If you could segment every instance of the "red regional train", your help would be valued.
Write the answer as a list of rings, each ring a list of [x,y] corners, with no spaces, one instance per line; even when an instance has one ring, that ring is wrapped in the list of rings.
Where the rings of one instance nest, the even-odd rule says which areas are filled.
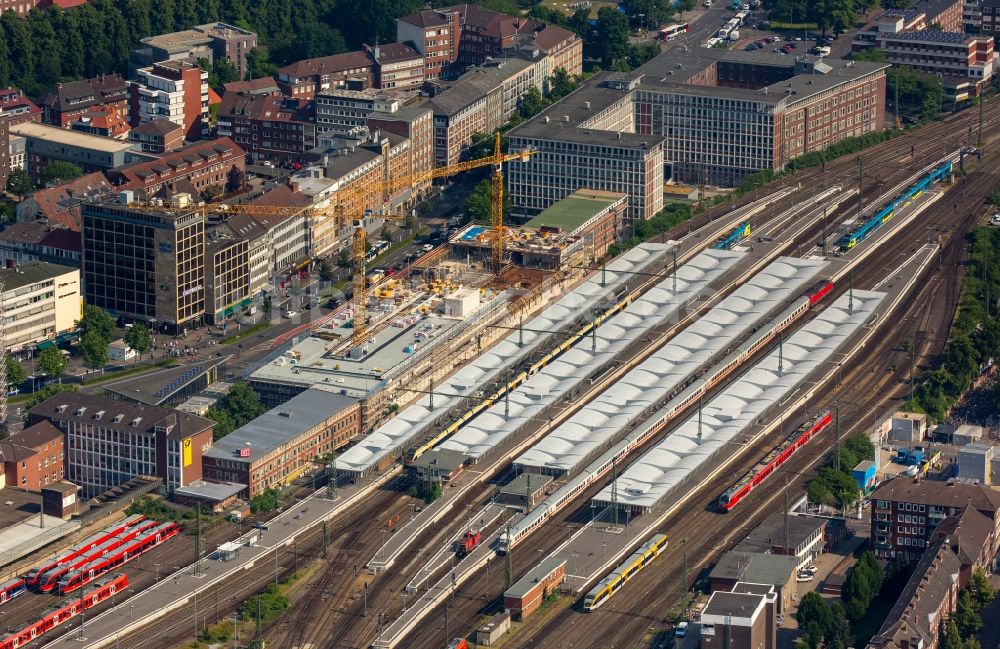
[[[122,520],[87,538],[66,552],[32,569],[25,578],[28,586],[37,586],[42,574],[61,565],[64,565],[83,555],[89,554],[91,550],[104,543],[129,528],[138,525],[145,520],[145,515],[137,514]]]
[[[827,427],[832,421],[832,415],[830,411],[823,411],[815,418],[804,424],[800,427],[780,445],[775,448],[750,471],[741,478],[736,484],[725,491],[719,499],[719,506],[726,512],[730,511],[748,494],[767,479],[775,470],[786,462],[797,450],[805,445],[817,434]]]
[[[180,528],[175,522],[164,523],[149,531],[122,545],[112,552],[64,575],[58,582],[59,594],[66,594],[73,591],[159,545],[179,532]]]
[[[40,636],[79,614],[84,609],[89,609],[106,600],[127,587],[128,581],[126,574],[119,573],[102,580],[85,590],[83,597],[75,597],[51,609],[45,613],[37,620],[15,631],[0,636],[0,649],[17,649],[29,643]]]

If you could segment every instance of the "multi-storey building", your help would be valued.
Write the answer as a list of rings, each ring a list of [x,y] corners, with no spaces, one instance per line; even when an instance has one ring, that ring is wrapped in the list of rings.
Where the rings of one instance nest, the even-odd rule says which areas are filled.
[[[142,321],[170,332],[176,332],[201,321],[205,312],[205,216],[201,210],[178,206],[176,211],[156,210],[131,207],[127,191],[121,200],[101,200],[84,203],[82,213],[82,264],[86,302],[100,307],[128,321]]]
[[[64,452],[63,433],[48,422],[44,421],[27,428],[16,434],[0,442],[0,463],[2,463],[7,487],[33,492],[40,492],[42,488],[64,479]]]
[[[925,480],[917,481],[901,478],[882,483],[870,496],[872,504],[871,516],[872,542],[875,556],[887,559],[897,558],[918,559],[940,523],[946,518],[960,512],[967,505],[991,519],[994,539],[1000,529],[1000,493],[987,486],[951,482],[945,483]]]
[[[409,166],[411,177],[427,177],[435,166],[433,111],[425,107],[402,107],[391,112],[378,111],[368,114],[367,125],[370,131],[379,130],[406,138],[409,142],[408,148],[410,157]],[[412,190],[418,199],[429,188],[431,183],[429,179],[417,181],[412,185]]]
[[[185,137],[194,140],[209,134],[209,118],[208,73],[195,64],[184,61],[165,61],[136,71],[137,81],[129,81],[129,121],[131,126],[135,127],[158,118],[165,118],[184,127]]]
[[[320,388],[310,388],[278,407],[269,411],[218,441],[204,456],[206,478],[239,483],[246,486],[243,496],[251,498],[271,487],[279,487],[314,466],[313,460],[343,446],[360,433],[360,407],[357,399]]]
[[[278,69],[277,74],[278,86],[282,93],[297,99],[311,99],[319,92],[333,88],[344,87],[348,80],[353,80],[353,84],[362,88],[371,87],[373,78],[373,62],[366,51],[355,51],[325,57],[302,60]]]
[[[255,205],[282,208],[301,208],[302,212],[296,212],[291,215],[274,214],[270,215],[255,215],[251,218],[265,232],[264,236],[256,238],[257,243],[251,244],[250,257],[252,266],[254,257],[254,249],[259,245],[263,245],[268,253],[268,266],[270,274],[279,274],[301,267],[307,262],[310,255],[308,247],[308,217],[307,212],[312,202],[310,198],[282,183],[250,202]],[[231,223],[240,223],[243,214],[232,218]],[[237,227],[237,231],[243,236],[243,227]]]
[[[65,434],[65,470],[67,479],[81,487],[86,497],[92,497],[138,476],[157,476],[163,478],[165,491],[169,493],[202,477],[202,454],[212,446],[213,421],[169,408],[109,399],[80,393],[62,392],[28,411],[28,422],[32,425],[47,421]]]
[[[42,221],[50,225],[63,227],[75,231],[78,235],[80,228],[80,205],[83,201],[112,191],[112,187],[103,173],[96,172],[79,177],[74,180],[48,188],[39,190],[26,197],[16,206],[17,221]]]
[[[0,13],[12,11],[19,17],[26,17],[30,11],[36,8],[39,4],[41,0],[0,0]]]
[[[272,251],[270,247],[270,234],[268,229],[249,215],[238,214],[231,217],[225,221],[225,226],[231,230],[234,236],[247,242],[247,285],[248,295],[254,300],[262,296],[269,289],[272,273]]]
[[[125,80],[116,73],[93,78],[57,84],[55,88],[41,99],[44,123],[60,127],[66,127],[72,121],[89,109],[100,104],[114,108],[123,113],[128,113],[128,91]]]
[[[218,324],[252,304],[253,298],[250,289],[250,240],[238,235],[229,227],[218,226],[209,229],[206,234],[205,254],[206,272],[206,317],[213,324]]]
[[[314,102],[310,100],[244,92],[236,93],[226,92],[219,110],[217,131],[218,135],[231,138],[245,151],[257,159],[282,160],[299,160],[305,152],[316,146],[316,128],[314,112]]]
[[[540,153],[525,162],[513,161],[507,169],[515,215],[534,215],[581,186],[630,194],[630,217],[647,219],[662,207],[662,188],[665,178],[685,183],[733,185],[760,169],[780,169],[798,155],[821,150],[842,139],[880,130],[884,124],[885,64],[820,60],[804,57],[793,60],[777,55],[700,48],[661,55],[629,75],[601,74],[591,79],[580,89],[509,133],[512,148],[534,148]]]
[[[532,87],[541,88],[543,80],[538,73],[537,62],[516,58],[493,62],[476,68],[466,73],[450,84],[423,105],[434,112],[434,143],[436,163],[440,165],[451,165],[461,160],[466,149],[471,145],[473,135],[491,133],[508,121],[517,109],[521,98]]]
[[[36,182],[40,181],[41,172],[52,162],[57,161],[69,162],[79,167],[85,172],[105,171],[147,157],[131,150],[131,145],[116,139],[69,130],[47,125],[28,122],[10,127],[10,134],[25,137],[26,164],[27,170]]]
[[[372,47],[368,51],[370,57],[373,61],[375,74],[374,83],[377,88],[392,90],[417,90],[424,82],[424,57],[407,43],[390,43]]]
[[[206,59],[210,64],[222,58],[233,64],[241,80],[249,75],[247,56],[257,43],[257,35],[253,32],[221,22],[196,26],[191,29],[148,37],[141,39],[141,46],[131,51],[130,58],[130,66],[134,70],[169,60],[179,60],[197,64],[198,59]]]
[[[877,37],[877,45],[890,63],[906,66],[939,77],[951,103],[960,103],[978,95],[984,89],[994,73],[994,37],[989,35],[978,36],[968,35],[963,32],[947,32],[929,29],[918,31],[880,31]]]
[[[977,34],[982,33],[982,8],[983,0],[965,0],[963,7],[963,32],[970,34]]]
[[[0,182],[6,187],[7,178],[11,170],[12,154],[11,136],[9,130],[8,116],[0,113]]]
[[[403,105],[405,97],[399,93],[371,89],[365,90],[330,89],[316,94],[315,105],[316,129],[320,135],[332,132],[340,134],[354,132],[367,126],[367,117],[374,112],[395,113]]]
[[[0,232],[0,264],[7,265],[22,264],[34,261],[42,261],[60,264],[71,264],[79,268],[80,260],[80,232],[60,225],[53,225],[43,221],[26,221],[12,224]]]
[[[457,77],[469,67],[482,64],[491,58],[497,58],[507,49],[531,41],[551,58],[553,63],[549,74],[558,67],[562,67],[572,74],[579,74],[582,63],[582,41],[568,30],[500,13],[471,4],[464,4],[437,9],[428,9],[397,19],[397,41],[411,43],[424,58],[424,76],[428,80]]]
[[[193,143],[161,157],[115,168],[109,171],[108,176],[112,184],[122,190],[132,190],[151,197],[174,184],[183,181],[199,191],[204,191],[207,187],[216,186],[230,192],[242,187],[245,177],[245,155],[243,150],[228,137],[221,137],[215,140]]]
[[[0,270],[0,283],[3,293],[0,311],[6,324],[4,343],[7,351],[14,353],[33,349],[43,343],[50,347],[59,336],[73,332],[81,315],[80,269],[37,261],[33,261]]]
[[[9,123],[13,125],[28,122],[41,123],[43,110],[22,93],[14,88],[0,89],[0,113],[6,115]]]
[[[980,14],[979,33],[986,35],[991,35],[1000,33],[1000,0],[979,0],[979,10]]]
[[[160,118],[145,123],[130,130],[128,135],[129,141],[140,148],[142,152],[157,155],[161,155],[180,148],[183,144],[184,138],[184,130],[182,126],[164,118]]]

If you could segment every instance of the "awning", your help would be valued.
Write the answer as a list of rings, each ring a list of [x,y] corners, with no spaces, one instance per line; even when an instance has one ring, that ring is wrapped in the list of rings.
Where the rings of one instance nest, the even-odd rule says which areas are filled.
[[[71,341],[76,340],[79,336],[79,332],[65,332],[57,336],[55,340],[56,344],[60,344],[67,343]]]
[[[39,343],[36,347],[37,350],[42,351],[48,348],[53,347],[57,344],[53,341],[49,340],[46,340]]]

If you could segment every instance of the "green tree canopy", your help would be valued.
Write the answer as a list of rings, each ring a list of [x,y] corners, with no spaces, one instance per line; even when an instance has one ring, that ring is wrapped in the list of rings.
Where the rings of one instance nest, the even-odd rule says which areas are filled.
[[[626,61],[629,53],[629,33],[628,20],[626,16],[612,7],[605,6],[600,8],[597,19],[596,34],[590,45],[591,55],[600,58],[602,69],[612,69],[618,61]]]
[[[492,181],[489,179],[483,179],[474,189],[467,198],[465,202],[466,215],[474,221],[483,224],[490,224],[492,221]],[[504,193],[504,204],[503,211],[505,219],[509,216],[511,207],[507,192]]]
[[[80,177],[83,173],[82,169],[76,165],[63,161],[55,161],[48,164],[41,172],[40,178],[43,185],[47,185],[51,183],[58,184],[65,183]]]
[[[14,169],[9,173],[6,184],[6,190],[20,199],[34,191],[34,185],[29,174],[24,170],[18,167]]]
[[[8,386],[15,387],[25,382],[27,378],[27,373],[18,361],[8,355],[5,358],[5,371]]]
[[[252,389],[247,383],[241,381],[233,384],[228,394],[206,413],[206,416],[216,422],[213,435],[216,440],[220,439],[264,413],[266,409]]]
[[[61,351],[58,347],[52,346],[43,350],[40,355],[37,362],[38,368],[51,378],[61,378],[66,369],[67,363]]]
[[[152,336],[148,328],[143,323],[134,323],[127,331],[124,339],[127,345],[141,357],[142,356],[150,353],[152,349]]]
[[[77,324],[82,336],[92,331],[96,334],[107,344],[113,341],[116,337],[116,327],[114,319],[104,310],[94,305],[86,304],[84,307],[83,316]]]
[[[103,369],[109,360],[108,345],[96,331],[88,331],[82,337],[79,345],[79,349],[86,366],[91,369]]]

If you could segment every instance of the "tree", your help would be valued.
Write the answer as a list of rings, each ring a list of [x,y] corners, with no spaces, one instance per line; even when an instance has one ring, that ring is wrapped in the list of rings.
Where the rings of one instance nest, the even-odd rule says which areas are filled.
[[[112,342],[116,337],[116,327],[114,319],[105,311],[101,308],[95,305],[88,304],[84,306],[83,316],[81,320],[76,323],[82,335],[92,331],[98,335],[105,344]]]
[[[203,199],[207,202],[212,202],[225,194],[225,190],[221,184],[213,184],[205,187],[201,193]]]
[[[333,281],[335,278],[334,268],[328,258],[322,258],[320,261],[320,269],[319,273],[321,281]]]
[[[946,626],[942,628],[942,642],[938,645],[943,649],[965,649],[959,630],[954,620],[949,620]]]
[[[60,349],[55,346],[50,346],[41,352],[37,364],[38,368],[51,378],[59,378],[60,382],[62,376],[65,371],[67,363]]]
[[[991,585],[987,574],[981,566],[974,571],[967,588],[970,592],[976,606],[981,610],[991,603],[997,595],[997,591]]]
[[[255,47],[248,52],[247,59],[248,80],[256,78],[270,77],[276,74],[278,66],[270,62],[268,50],[259,47]]]
[[[27,378],[27,374],[19,362],[9,355],[5,357],[5,370],[7,383],[8,387],[15,387],[25,382]]]
[[[846,613],[851,620],[858,621],[864,616],[871,602],[880,590],[884,579],[883,571],[871,551],[866,551],[854,566],[848,571],[841,595],[846,607]]]
[[[237,428],[229,411],[223,408],[212,407],[207,410],[205,417],[215,422],[213,429],[213,441],[217,441],[228,435]]]
[[[805,643],[813,649],[821,643],[833,619],[833,614],[830,607],[817,592],[811,591],[802,596],[796,615],[797,622],[800,629],[805,629]]]
[[[48,164],[40,174],[40,178],[43,185],[48,186],[50,183],[55,184],[59,184],[71,181],[81,176],[83,172],[81,168],[71,163],[63,161],[55,161]]]
[[[103,369],[109,360],[107,344],[96,331],[89,331],[83,335],[80,341],[79,348],[84,361],[85,365],[91,369]]]
[[[492,222],[492,181],[489,179],[485,179],[475,186],[472,193],[467,197],[465,204],[465,210],[466,214],[472,221],[480,223],[488,224]],[[509,216],[511,207],[507,192],[504,195],[503,214],[505,219]]]
[[[967,588],[960,593],[956,610],[951,619],[957,626],[959,634],[962,638],[970,637],[976,634],[983,626],[983,622],[975,602],[969,589]]]
[[[526,119],[528,119],[538,114],[548,105],[546,101],[539,90],[536,86],[531,86],[521,99],[519,110],[520,115]]]
[[[79,392],[79,387],[74,384],[52,384],[41,389],[33,393],[30,399],[24,403],[23,407],[25,411],[29,410],[41,403],[61,392]]]
[[[590,55],[600,59],[602,68],[611,70],[616,61],[626,61],[629,52],[628,31],[628,20],[625,15],[613,8],[605,6],[599,9],[595,35],[591,43],[591,50]]]
[[[209,85],[216,89],[221,89],[225,84],[240,80],[239,72],[229,59],[220,57],[215,59],[209,71]]]
[[[553,102],[568,95],[579,87],[579,77],[569,75],[565,68],[559,67],[553,73],[549,81],[549,91],[548,96]]]
[[[140,357],[151,352],[152,348],[152,337],[148,328],[144,325],[140,323],[135,323],[127,331],[124,339],[127,345]]]
[[[225,406],[234,416],[240,426],[263,414],[266,410],[253,390],[246,382],[239,381],[234,383],[224,400]]]
[[[6,190],[18,197],[19,202],[25,196],[34,190],[34,185],[29,174],[24,170],[18,167],[12,170],[8,176],[6,186]]]

